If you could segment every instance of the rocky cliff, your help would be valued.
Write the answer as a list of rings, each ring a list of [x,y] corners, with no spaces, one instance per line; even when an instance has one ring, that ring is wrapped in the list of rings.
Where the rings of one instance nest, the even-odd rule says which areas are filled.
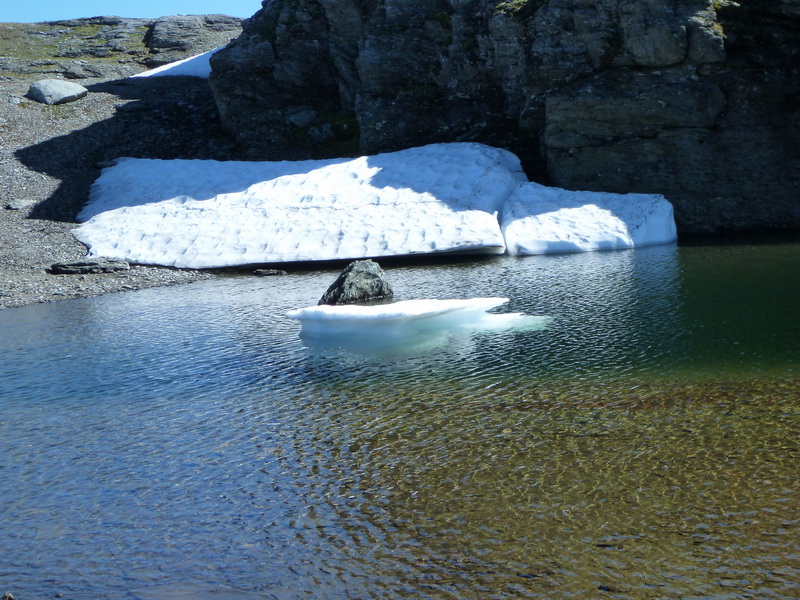
[[[245,24],[243,34],[213,58],[211,84],[224,123],[252,158],[287,159],[380,152],[441,141],[478,141],[510,149],[522,158],[530,178],[567,188],[620,192],[664,193],[673,203],[681,232],[800,229],[800,1],[792,0],[604,0],[271,0]]]

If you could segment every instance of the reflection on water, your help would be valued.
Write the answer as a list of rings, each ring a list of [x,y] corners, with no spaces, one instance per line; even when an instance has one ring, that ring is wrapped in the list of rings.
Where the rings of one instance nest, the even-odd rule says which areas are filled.
[[[336,273],[328,272],[269,279],[245,278],[0,311],[0,432],[5,446],[0,458],[1,584],[18,598],[183,598],[234,589],[271,598],[795,598],[800,596],[800,495],[796,476],[800,467],[800,367],[799,244],[763,246],[652,248],[635,251],[468,262],[448,266],[387,268],[397,298],[507,296],[512,300],[502,310],[550,317],[545,328],[450,332],[434,343],[366,352],[347,343],[304,344],[285,311],[315,303]]]

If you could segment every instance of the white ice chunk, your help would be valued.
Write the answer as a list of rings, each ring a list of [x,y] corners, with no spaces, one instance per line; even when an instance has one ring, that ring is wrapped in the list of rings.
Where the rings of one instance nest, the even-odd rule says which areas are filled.
[[[210,51],[167,64],[159,67],[136,74],[130,77],[138,78],[160,76],[192,76],[204,78],[208,78],[211,72],[210,61],[210,57],[222,48],[217,48]]]
[[[525,177],[515,156],[509,152],[475,143],[437,144],[357,159],[290,162],[236,162],[124,159],[105,170],[92,187],[88,205],[77,217],[89,220],[72,233],[90,249],[90,255],[120,258],[136,263],[191,268],[209,268],[264,263],[350,259],[443,252],[504,253],[505,246],[496,215],[507,198]]]
[[[674,242],[677,238],[672,206],[663,196],[654,194],[617,194],[601,192],[569,191],[528,182],[519,186],[506,203],[501,215],[501,226],[509,255],[526,255],[628,248]]]
[[[475,330],[504,329],[512,328],[527,329],[540,329],[546,324],[548,317],[533,317],[519,313],[492,314],[487,311],[506,303],[509,299],[492,297],[464,299],[425,299],[407,300],[389,304],[369,305],[320,305],[297,309],[286,314],[287,318],[301,320],[301,336],[316,338],[343,337],[349,338],[360,337],[376,339],[397,338],[460,328]]]

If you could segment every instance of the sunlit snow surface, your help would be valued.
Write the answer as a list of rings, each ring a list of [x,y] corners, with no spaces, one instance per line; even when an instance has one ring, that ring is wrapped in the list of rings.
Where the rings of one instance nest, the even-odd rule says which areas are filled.
[[[675,241],[675,228],[671,206],[662,196],[570,192],[528,183],[516,156],[506,151],[472,142],[432,145],[360,158],[287,162],[121,159],[104,171],[91,188],[89,203],[77,217],[83,224],[72,233],[89,248],[89,255],[123,259],[135,263],[191,268],[207,268],[304,261],[341,260],[449,252],[496,254],[532,254],[629,247]]]
[[[191,76],[203,78],[208,78],[211,72],[210,61],[210,57],[222,48],[217,48],[210,51],[197,55],[193,56],[133,75],[132,77],[136,78],[160,76]]]
[[[173,161],[126,158],[104,171],[92,187],[89,204],[78,216],[79,220],[90,219],[73,233],[90,248],[90,255],[121,258],[137,263],[192,268],[204,268],[263,263],[343,259],[460,251],[496,254],[504,253],[505,246],[495,214],[524,178],[518,159],[509,152],[477,144],[436,144],[398,152],[346,160],[287,162],[260,162]]]
[[[292,310],[285,316],[301,321],[301,336],[321,340],[338,340],[357,343],[372,342],[377,345],[384,341],[392,342],[421,339],[435,339],[436,334],[458,330],[479,331],[508,329],[519,330],[529,330],[544,329],[550,317],[524,315],[520,313],[492,313],[486,312],[507,303],[508,298],[484,298],[454,299],[419,299],[402,301],[388,304],[368,305],[313,306]]]
[[[534,183],[524,183],[513,193],[504,206],[501,217],[501,225],[508,251],[512,255],[527,255],[629,248],[673,242],[677,237],[672,205],[661,195],[649,194],[616,194],[601,192],[577,192],[547,187]]]

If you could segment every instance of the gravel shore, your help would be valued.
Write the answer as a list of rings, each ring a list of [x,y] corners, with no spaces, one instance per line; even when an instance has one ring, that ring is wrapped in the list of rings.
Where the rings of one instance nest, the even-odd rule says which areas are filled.
[[[73,237],[70,230],[76,227],[75,216],[87,199],[90,186],[99,175],[102,165],[119,157],[232,159],[236,156],[232,140],[220,130],[215,103],[205,80],[192,77],[170,77],[80,81],[91,92],[78,102],[54,106],[43,105],[25,97],[31,82],[44,77],[37,75],[0,76],[0,291],[0,309],[194,281],[214,277],[214,273],[139,266],[121,272],[79,275],[55,275],[48,272],[51,264],[83,258],[87,249]]]

